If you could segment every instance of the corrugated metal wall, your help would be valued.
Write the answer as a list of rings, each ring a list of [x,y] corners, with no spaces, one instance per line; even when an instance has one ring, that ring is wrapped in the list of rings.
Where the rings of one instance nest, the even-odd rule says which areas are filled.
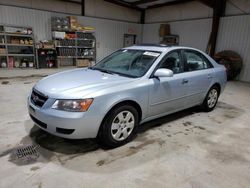
[[[180,21],[178,22],[169,22],[169,23],[171,27],[171,33],[174,34],[179,35],[180,39],[180,45],[194,47],[202,50],[205,51],[209,36],[211,28],[211,19],[203,19],[201,20]],[[159,34],[158,35],[159,31],[160,24],[145,24],[143,27],[143,42],[148,43],[159,43],[160,39]]]
[[[217,47],[216,51],[229,50],[235,51],[239,53],[243,59],[243,68],[238,80],[250,82],[250,15],[245,15],[241,16],[223,17],[221,20],[221,24],[219,30],[218,38],[217,43]],[[181,21],[173,22],[169,22],[171,29],[171,34],[176,34],[180,36],[180,45],[194,47],[199,49],[205,51],[208,41],[211,28],[212,19],[201,19],[199,20]],[[145,24],[143,27],[143,42],[148,43],[158,43],[160,40],[158,33],[159,31],[160,24]]]
[[[123,47],[123,36],[125,33],[132,32],[138,36],[137,41],[141,43],[141,38],[142,26],[141,24],[113,21],[104,19],[100,19],[87,17],[77,16],[78,22],[86,26],[92,26],[96,28],[96,37],[98,45],[97,46],[97,60],[99,60],[105,56],[118,49]],[[29,26],[33,27],[36,41],[47,40],[51,39],[51,26],[50,21],[52,16],[69,16],[65,14],[53,13],[52,12],[35,10],[24,8],[20,8],[8,6],[0,6],[0,23],[12,25],[25,26]]]
[[[212,17],[213,13],[213,10],[204,4],[203,4],[198,1],[190,1],[192,2],[183,3],[175,5],[169,6],[164,6],[156,8],[146,10],[145,24],[146,23],[156,23],[170,21],[175,21],[192,19],[203,18],[208,18]]]
[[[222,17],[217,44],[217,51],[226,50],[233,50],[237,52],[243,57],[244,67],[240,75],[239,79],[243,81],[250,81],[250,15],[246,15],[242,16]],[[82,24],[96,27],[96,36],[99,48],[97,50],[97,58],[98,60],[117,49],[123,47],[123,35],[129,31],[133,31],[138,36],[137,40],[141,43],[142,29],[142,25],[131,23],[84,17],[79,16],[78,21]],[[50,20],[52,16],[67,16],[63,14],[54,13],[29,9],[5,6],[0,6],[0,23],[29,26],[33,27],[36,39],[37,40],[51,39]],[[211,19],[199,19],[201,20],[180,21],[170,22],[171,28],[171,33],[180,35],[180,45],[195,47],[204,51],[206,47],[211,29]],[[160,40],[158,36],[159,24],[145,24],[143,27],[143,42],[152,43],[158,43]]]
[[[243,68],[240,75],[239,79],[243,81],[247,81],[250,82],[250,15],[243,15],[245,16],[240,16],[226,17],[222,18],[221,24],[219,30],[218,38],[217,43],[217,47],[216,51],[228,50],[232,50],[239,53],[243,59]]]
[[[95,27],[98,32],[96,32],[96,36],[98,44],[97,43],[98,49],[97,48],[98,54],[98,59],[105,57],[106,55],[111,53],[115,50],[120,48],[123,47],[123,41],[124,35],[125,33],[129,33],[129,31],[136,34],[137,36],[137,43],[141,43],[142,24],[138,24],[122,22],[107,20],[103,20],[94,18],[78,17],[78,21],[84,25],[87,25]]]
[[[21,8],[4,6],[0,6],[0,23],[12,25],[25,26],[29,26],[33,27],[34,31],[35,37],[38,40],[50,39],[51,37],[51,29],[50,23],[51,13],[49,12],[36,10],[30,9]]]

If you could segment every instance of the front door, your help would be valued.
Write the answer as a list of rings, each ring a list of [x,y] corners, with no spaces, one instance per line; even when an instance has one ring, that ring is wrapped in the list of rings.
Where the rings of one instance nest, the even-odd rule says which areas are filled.
[[[172,70],[174,74],[173,77],[166,77],[156,78],[154,77],[150,79],[151,85],[150,83],[149,108],[149,116],[151,117],[166,114],[185,108],[186,99],[188,88],[186,83],[182,76],[183,68],[183,63],[180,51],[178,49],[167,54],[159,64],[158,68],[166,68]]]

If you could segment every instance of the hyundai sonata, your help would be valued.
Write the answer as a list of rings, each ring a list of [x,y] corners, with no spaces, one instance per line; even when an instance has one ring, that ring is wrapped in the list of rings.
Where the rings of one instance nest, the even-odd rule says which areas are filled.
[[[185,47],[175,47],[160,45],[137,45],[121,49],[108,56],[92,67],[69,70],[46,77],[36,83],[31,92],[28,98],[28,108],[31,119],[42,129],[54,135],[61,137],[73,139],[90,138],[99,138],[106,145],[110,147],[114,147],[122,145],[131,140],[136,133],[138,125],[151,120],[194,106],[201,105],[205,111],[210,111],[215,108],[218,98],[225,86],[226,82],[226,73],[224,67],[216,63],[213,59],[203,52],[196,49]]]

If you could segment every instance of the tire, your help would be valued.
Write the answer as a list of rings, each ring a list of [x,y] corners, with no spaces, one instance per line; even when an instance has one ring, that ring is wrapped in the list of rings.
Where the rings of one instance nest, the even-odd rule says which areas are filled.
[[[129,105],[124,105],[116,107],[109,112],[105,118],[100,128],[98,135],[98,139],[100,144],[105,146],[109,148],[114,148],[123,145],[132,140],[134,137],[136,133],[139,122],[139,116],[137,111],[133,106]]]
[[[203,102],[202,107],[204,110],[204,111],[208,112],[212,111],[215,107],[217,103],[219,97],[220,91],[218,87],[214,85],[214,86],[211,87],[206,96],[206,97]]]

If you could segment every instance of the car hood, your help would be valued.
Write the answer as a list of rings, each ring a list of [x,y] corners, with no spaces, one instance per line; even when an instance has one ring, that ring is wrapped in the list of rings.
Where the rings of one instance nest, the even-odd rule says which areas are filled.
[[[117,86],[123,84],[134,81],[134,79],[121,76],[113,74],[109,74],[101,72],[97,70],[85,69],[73,69],[73,70],[61,72],[53,75],[48,76],[39,81],[35,86],[35,89],[44,94],[52,98],[80,98],[97,91],[111,87]]]

